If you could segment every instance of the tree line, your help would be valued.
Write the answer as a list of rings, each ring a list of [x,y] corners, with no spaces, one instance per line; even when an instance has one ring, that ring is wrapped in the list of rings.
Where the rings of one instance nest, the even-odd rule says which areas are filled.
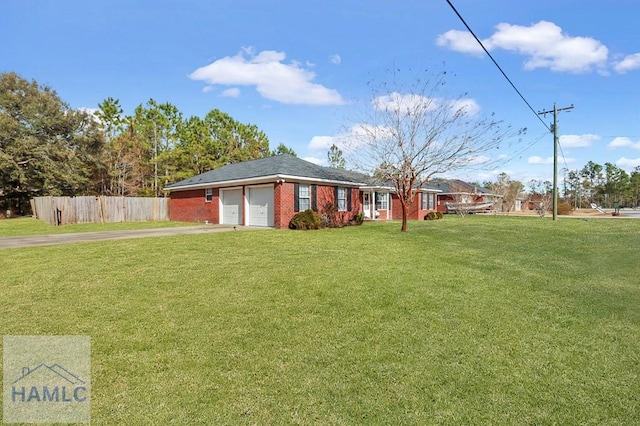
[[[586,207],[593,203],[606,208],[612,208],[616,202],[621,207],[640,207],[640,166],[636,167],[630,174],[613,164],[608,162],[603,165],[590,161],[581,169],[570,170],[565,168],[564,186],[563,191],[565,202],[572,204],[576,208]]]
[[[58,195],[106,195],[161,196],[166,185],[227,164],[284,153],[295,155],[294,151],[282,144],[271,152],[267,135],[255,125],[242,123],[218,109],[211,110],[203,117],[194,116],[186,117],[170,102],[159,103],[152,99],[137,106],[131,115],[125,114],[119,100],[109,97],[99,104],[96,113],[73,109],[53,90],[12,72],[0,74],[0,210],[12,209],[20,214],[29,211],[29,199],[35,196]]]
[[[591,208],[591,203],[606,208],[613,208],[616,202],[621,207],[640,207],[640,166],[629,173],[613,164],[608,162],[603,165],[590,161],[580,169],[564,169],[564,177],[559,196],[561,202],[570,205],[573,209],[584,208]],[[488,181],[483,182],[481,186],[487,188],[493,193],[502,197],[502,208],[506,211],[513,210],[517,198],[522,197],[525,185],[517,180],[513,180],[505,173],[501,173],[494,182]],[[553,193],[552,182],[543,180],[531,180],[528,184],[528,199],[535,204],[543,200],[548,200],[550,204]]]
[[[296,155],[293,150],[281,143],[271,152],[267,135],[255,125],[242,123],[218,109],[211,110],[204,117],[194,116],[186,117],[170,102],[159,103],[152,99],[136,107],[132,114],[126,115],[118,99],[110,97],[99,104],[95,114],[70,108],[51,88],[27,80],[15,73],[0,73],[0,210],[12,209],[19,214],[29,212],[29,199],[35,196],[56,195],[104,195],[161,196],[166,185],[224,165],[284,153]],[[359,148],[379,164],[392,164],[384,178],[394,181],[399,192],[405,191],[407,204],[412,200],[411,192],[417,177],[442,172],[434,158],[451,158],[459,165],[461,149],[476,151],[470,141],[482,142],[487,131],[494,133],[499,123],[490,121],[474,126],[461,140],[459,132],[451,132],[449,151],[433,152],[425,148],[436,139],[425,137],[408,146],[402,138],[398,141],[383,134],[369,134],[368,143]],[[601,165],[591,161],[581,169],[566,170],[563,191],[564,201],[579,209],[594,203],[604,207],[640,205],[640,167],[629,173],[610,163]],[[494,182],[484,182],[484,186],[503,196],[504,209],[510,209],[525,186],[503,174]],[[434,111],[419,104],[412,106],[418,109],[407,116],[409,130],[422,125],[427,137],[433,132],[431,121],[426,120]],[[463,109],[451,113],[446,105],[436,109],[443,130],[458,129],[454,124],[465,117]],[[385,116],[372,124],[385,123],[384,118],[389,116],[393,123],[405,118],[400,108],[385,106],[377,111]],[[331,167],[345,168],[346,164],[341,152],[334,144],[326,156]],[[551,182],[531,182],[529,194],[534,197],[551,193]],[[420,153],[421,164],[415,164],[415,152]],[[404,128],[399,126],[397,134],[402,136]],[[363,129],[375,129],[379,127],[372,125]]]

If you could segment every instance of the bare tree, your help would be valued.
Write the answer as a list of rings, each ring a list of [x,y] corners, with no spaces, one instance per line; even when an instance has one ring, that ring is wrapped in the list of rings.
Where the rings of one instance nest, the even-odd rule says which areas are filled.
[[[547,212],[551,211],[553,202],[553,194],[551,186],[551,182],[547,181],[537,180],[534,179],[529,182],[530,191],[529,200],[533,203],[535,211],[538,213],[539,217],[543,218]]]
[[[492,117],[480,117],[478,104],[472,99],[462,96],[451,98],[444,96],[446,70],[430,76],[424,79],[420,78],[407,85],[400,83],[394,78],[392,83],[374,87],[371,107],[352,129],[352,135],[347,143],[351,145],[348,149],[354,163],[360,170],[377,173],[378,178],[392,182],[402,209],[402,231],[407,231],[407,214],[417,191],[435,175],[487,163],[491,158],[482,155],[499,147],[510,137],[519,133]]]
[[[515,210],[516,201],[521,194],[524,186],[521,182],[512,180],[509,177],[504,171],[498,175],[497,181],[490,184],[489,187],[493,194],[499,196],[499,200],[496,204],[496,210],[505,213]]]

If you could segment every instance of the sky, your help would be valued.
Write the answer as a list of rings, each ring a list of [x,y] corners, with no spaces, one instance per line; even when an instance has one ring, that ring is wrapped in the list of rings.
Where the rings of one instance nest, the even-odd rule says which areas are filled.
[[[637,0],[538,0],[534,2],[495,0],[450,0],[522,95],[522,99],[467,30],[446,0],[310,0],[306,1],[194,0],[126,0],[96,1],[0,0],[0,72],[13,72],[52,88],[73,108],[95,109],[106,97],[118,98],[127,115],[150,99],[175,104],[185,116],[203,116],[212,109],[224,111],[240,122],[254,124],[268,135],[272,149],[281,143],[295,150],[299,157],[326,165],[328,148],[353,126],[354,112],[372,105],[371,81],[385,82],[395,70],[410,78],[423,78],[435,70],[447,70],[447,89],[452,97],[461,96],[483,116],[491,114],[515,128],[528,128],[522,139],[485,155],[496,161],[492,168],[457,171],[448,176],[481,182],[494,180],[501,171],[522,182],[553,179],[553,135],[547,130],[553,115],[539,116],[537,112],[575,106],[558,114],[559,171],[580,169],[588,162],[611,163],[629,172],[640,165],[640,32],[637,28],[640,4]]]

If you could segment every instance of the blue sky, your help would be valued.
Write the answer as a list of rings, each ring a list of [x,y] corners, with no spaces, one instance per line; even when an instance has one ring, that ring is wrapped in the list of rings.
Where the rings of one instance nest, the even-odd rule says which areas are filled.
[[[85,1],[1,0],[0,5],[0,72],[13,71],[53,88],[74,108],[94,108],[107,97],[119,98],[127,114],[150,98],[175,104],[185,115],[204,115],[214,107],[242,122],[255,124],[269,136],[272,148],[282,143],[293,148],[301,158],[324,163],[328,147],[348,124],[346,120],[358,106],[372,99],[367,80],[384,81],[390,68],[421,77],[417,70],[446,68],[453,77],[446,83],[453,94],[464,94],[478,105],[482,114],[493,114],[517,128],[528,127],[528,134],[513,148],[487,154],[511,158],[494,169],[455,174],[470,180],[492,180],[501,170],[523,182],[552,179],[552,136],[472,39],[445,0],[272,1],[224,0]],[[640,33],[637,29],[640,4],[637,0],[572,0],[523,2],[451,0],[536,112],[574,104],[573,111],[560,113],[561,156],[560,168],[580,169],[590,160],[603,164],[608,161],[628,171],[640,165]]]

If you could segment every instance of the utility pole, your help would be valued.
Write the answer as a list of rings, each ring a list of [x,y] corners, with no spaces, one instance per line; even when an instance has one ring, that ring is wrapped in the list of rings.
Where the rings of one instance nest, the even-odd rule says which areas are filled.
[[[539,115],[545,115],[549,113],[553,113],[553,122],[551,125],[551,131],[553,132],[554,140],[554,154],[553,177],[553,220],[555,221],[557,218],[557,205],[558,195],[557,172],[558,165],[557,160],[558,156],[557,153],[559,144],[558,135],[558,121],[557,116],[560,111],[570,110],[574,108],[573,104],[568,107],[558,108],[554,102],[553,110],[543,111],[538,112]]]
[[[158,193],[158,166],[157,157],[158,153],[157,132],[157,127],[155,119],[155,113],[154,115],[153,127],[154,131],[154,197],[156,197],[157,199]]]

